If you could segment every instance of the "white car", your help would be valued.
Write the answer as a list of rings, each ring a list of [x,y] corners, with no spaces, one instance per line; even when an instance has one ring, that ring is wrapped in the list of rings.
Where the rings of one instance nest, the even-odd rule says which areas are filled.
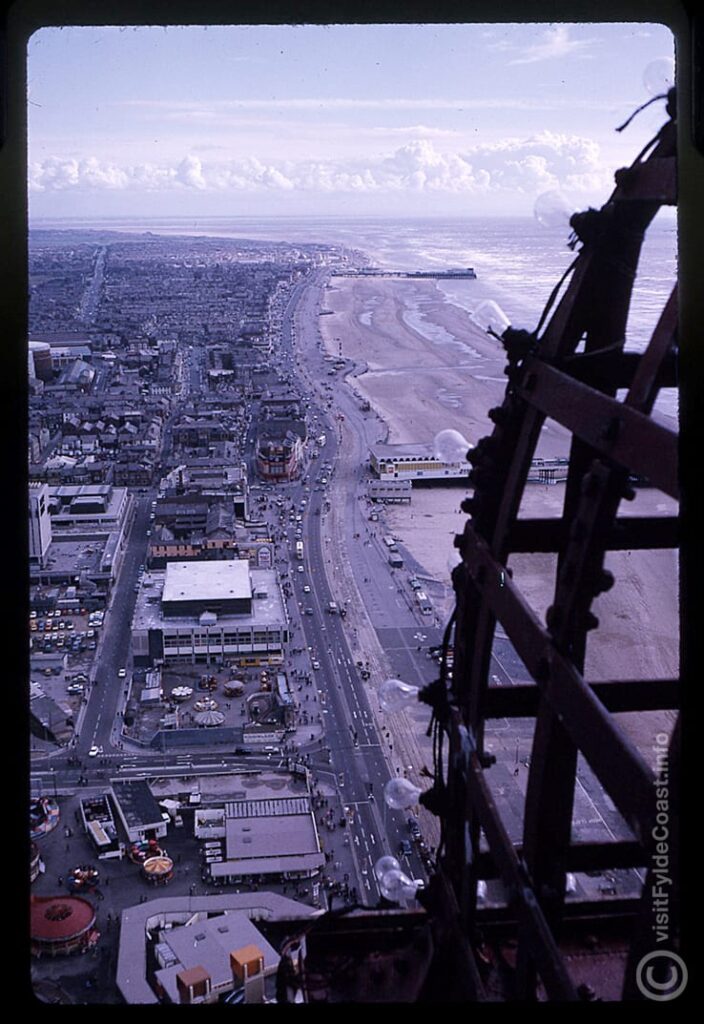
[[[304,571],[304,567],[301,565],[300,564],[297,568],[297,570],[299,573],[303,573]]]
[[[93,745],[88,752],[88,756],[92,758],[97,756],[103,753],[103,747],[101,746]]]
[[[320,669],[320,663],[316,660],[312,660],[312,667],[315,671]]]
[[[126,676],[126,669],[121,667],[118,671],[118,678],[125,678]]]

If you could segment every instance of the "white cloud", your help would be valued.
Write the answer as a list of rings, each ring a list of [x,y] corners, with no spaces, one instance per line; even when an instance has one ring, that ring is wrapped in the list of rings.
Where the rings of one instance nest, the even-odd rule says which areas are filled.
[[[196,156],[192,155],[188,155],[180,163],[176,171],[176,181],[183,185],[199,189],[206,189],[208,186],[202,174],[202,165],[200,159]]]
[[[143,111],[144,120],[192,122],[196,120],[207,122],[216,120],[220,127],[224,115],[250,110],[286,111],[293,110],[320,114],[321,110],[361,111],[488,110],[612,109],[615,101],[594,99],[590,97],[577,98],[548,95],[539,98],[522,96],[508,97],[475,96],[453,97],[385,97],[370,98],[338,97],[284,97],[273,99],[247,98],[213,101],[197,101],[139,100],[121,101],[114,106],[127,107]],[[540,57],[531,55],[530,61],[560,55],[557,51],[560,45],[566,48],[561,52],[573,52],[586,46],[589,41],[566,40],[566,44],[540,44],[509,63],[528,63],[528,53],[549,49],[553,51]]]
[[[429,126],[421,124],[414,125],[391,127],[378,126],[370,129],[370,134],[384,136],[409,136],[415,138],[458,138],[462,133],[455,129],[448,129]]]
[[[598,144],[589,138],[546,131],[527,138],[506,138],[494,143],[475,144],[460,151],[440,152],[429,138],[414,138],[384,157],[349,160],[264,161],[252,156],[237,160],[205,162],[191,153],[171,166],[144,164],[121,167],[92,158],[79,160],[53,157],[30,164],[29,185],[31,191],[130,189],[140,191],[182,190],[219,192],[380,193],[404,193],[488,195],[531,194],[558,186],[572,192],[593,192],[610,184],[612,170],[603,165]]]
[[[516,65],[532,63],[568,56],[582,50],[595,40],[577,40],[571,39],[569,26],[563,24],[548,28],[543,35],[543,42],[535,44],[524,49],[522,55],[509,61],[509,65]]]

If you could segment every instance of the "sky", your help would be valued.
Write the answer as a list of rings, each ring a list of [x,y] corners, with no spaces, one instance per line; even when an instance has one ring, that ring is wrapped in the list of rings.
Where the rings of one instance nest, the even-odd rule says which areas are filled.
[[[652,104],[620,135],[614,129],[649,98],[643,72],[668,69],[652,62],[674,59],[673,34],[661,24],[595,24],[131,27],[40,29],[28,44],[29,196],[31,219],[58,218],[221,216],[429,216],[532,215],[534,199],[543,192],[559,188],[575,206],[601,205],[612,189],[614,169],[629,163],[665,120],[663,101]]]

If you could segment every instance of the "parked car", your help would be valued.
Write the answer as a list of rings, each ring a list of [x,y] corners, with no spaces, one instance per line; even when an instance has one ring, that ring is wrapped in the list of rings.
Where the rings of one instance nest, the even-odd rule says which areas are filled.
[[[118,670],[118,678],[125,678],[127,673],[126,672],[126,668],[123,667]]]
[[[411,815],[407,820],[408,829],[411,835],[414,840],[419,840],[421,836],[421,831],[417,820]]]

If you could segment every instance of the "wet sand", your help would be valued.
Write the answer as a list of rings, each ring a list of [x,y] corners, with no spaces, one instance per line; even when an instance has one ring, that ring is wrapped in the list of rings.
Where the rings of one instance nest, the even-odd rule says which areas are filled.
[[[338,278],[325,294],[323,307],[333,313],[319,318],[323,340],[330,354],[342,354],[367,368],[348,382],[368,402],[388,426],[388,443],[430,442],[441,429],[454,428],[473,444],[493,429],[486,412],[503,400],[505,355],[497,342],[474,325],[465,309],[451,303],[432,281]],[[593,607],[602,625],[590,636],[585,675],[591,679],[677,676],[678,670],[679,624],[677,558],[673,551],[611,553],[606,561],[617,581],[612,591],[600,596]],[[466,516],[458,510],[464,490],[438,487],[426,490],[414,489],[411,505],[386,506],[384,516],[390,528],[432,576],[447,584],[453,534],[462,531]],[[554,555],[513,555],[509,563],[527,599],[542,618],[554,596]],[[525,516],[560,516],[564,487],[528,484],[520,515]],[[656,490],[641,489],[635,501],[622,507],[622,515],[671,514],[675,504]],[[543,457],[567,456],[569,434],[554,423],[545,425],[536,454]],[[646,754],[650,739],[663,725],[663,715],[640,715],[634,728],[633,716],[620,716]]]

